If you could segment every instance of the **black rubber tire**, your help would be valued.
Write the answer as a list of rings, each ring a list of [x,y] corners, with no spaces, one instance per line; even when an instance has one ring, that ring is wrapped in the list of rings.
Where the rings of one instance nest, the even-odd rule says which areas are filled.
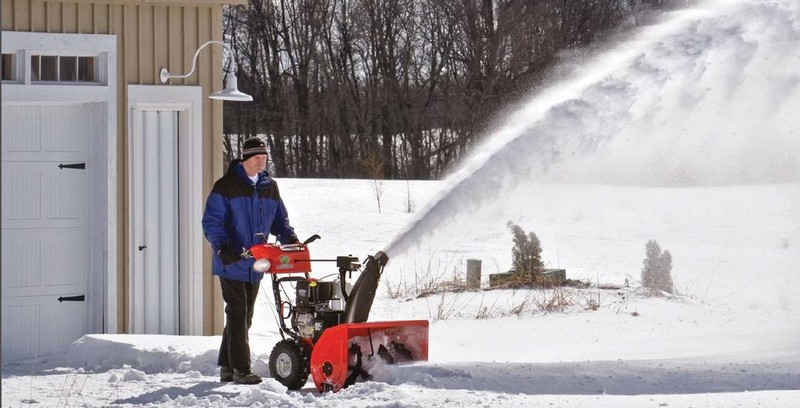
[[[269,368],[271,376],[290,390],[299,390],[306,384],[309,374],[309,353],[296,341],[292,339],[286,339],[277,343],[274,347],[270,355],[269,362]]]

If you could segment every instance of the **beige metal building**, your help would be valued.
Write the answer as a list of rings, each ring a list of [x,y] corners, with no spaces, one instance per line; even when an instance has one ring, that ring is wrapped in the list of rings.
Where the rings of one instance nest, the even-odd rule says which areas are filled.
[[[222,10],[226,4],[245,4],[245,0],[158,1],[154,0],[2,0],[2,358],[4,362],[35,357],[53,352],[87,333],[147,333],[207,335],[220,333],[223,326],[222,301],[210,272],[210,249],[203,238],[201,220],[204,201],[215,179],[222,174],[222,102],[207,97],[223,88],[223,46],[211,44],[198,53],[196,71],[186,79],[171,79],[163,85],[158,77],[162,66],[177,74],[189,73],[197,48],[211,40],[222,41]]]

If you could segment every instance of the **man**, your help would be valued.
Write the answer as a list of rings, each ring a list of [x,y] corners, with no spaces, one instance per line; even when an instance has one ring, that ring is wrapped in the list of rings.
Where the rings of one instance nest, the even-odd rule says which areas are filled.
[[[258,138],[250,138],[244,142],[241,160],[234,160],[225,175],[216,182],[207,200],[202,222],[205,236],[213,248],[212,274],[219,276],[225,307],[226,321],[219,353],[220,378],[222,382],[232,381],[242,384],[259,384],[262,378],[252,372],[248,334],[252,323],[255,301],[263,274],[252,270],[254,260],[241,257],[242,251],[259,242],[271,234],[277,236],[282,244],[298,243],[297,237],[289,222],[287,211],[281,198],[276,182],[269,177],[265,167],[268,159],[266,145]]]

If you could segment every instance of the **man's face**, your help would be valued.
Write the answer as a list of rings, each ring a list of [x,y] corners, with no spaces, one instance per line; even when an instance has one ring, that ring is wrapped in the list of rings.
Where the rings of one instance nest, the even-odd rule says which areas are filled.
[[[265,169],[268,159],[268,155],[264,154],[260,154],[251,157],[246,160],[242,162],[242,164],[248,176],[252,177]]]

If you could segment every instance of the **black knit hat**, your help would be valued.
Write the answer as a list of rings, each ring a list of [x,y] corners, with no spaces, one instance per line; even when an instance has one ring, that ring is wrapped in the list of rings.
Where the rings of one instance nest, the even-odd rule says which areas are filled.
[[[260,138],[256,137],[252,137],[244,142],[242,153],[242,161],[246,161],[251,157],[257,155],[264,154],[268,154],[266,146],[264,142]]]

